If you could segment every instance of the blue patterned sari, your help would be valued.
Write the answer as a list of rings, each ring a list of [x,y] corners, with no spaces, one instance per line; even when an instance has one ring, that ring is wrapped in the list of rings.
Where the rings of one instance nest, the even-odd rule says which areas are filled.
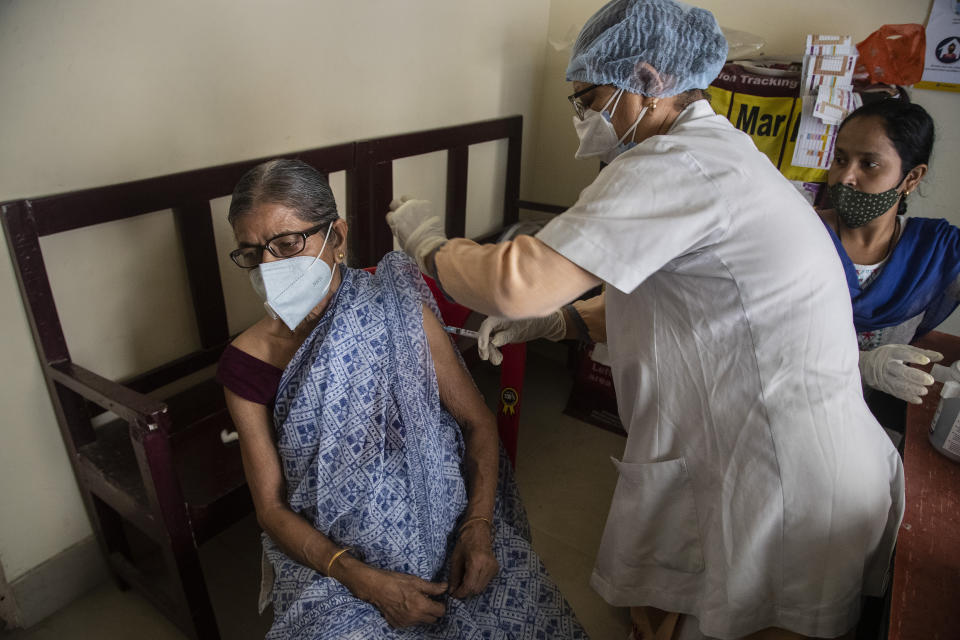
[[[352,548],[367,564],[385,570],[412,574],[429,581],[446,581],[459,518],[467,505],[467,492],[461,469],[465,446],[458,424],[440,404],[437,380],[422,323],[423,304],[440,316],[415,264],[401,253],[387,254],[374,274],[344,268],[342,282],[317,326],[292,359],[281,380],[273,414],[290,507],[338,545]],[[524,639],[586,638],[570,608],[531,547],[529,528],[508,464],[502,454],[496,503],[494,551],[501,570],[482,594],[460,600],[443,595],[447,613],[435,624],[393,630],[375,607],[354,597],[342,584],[292,560],[264,533],[264,548],[275,575],[272,598],[275,618],[267,639],[373,639],[377,638]]]

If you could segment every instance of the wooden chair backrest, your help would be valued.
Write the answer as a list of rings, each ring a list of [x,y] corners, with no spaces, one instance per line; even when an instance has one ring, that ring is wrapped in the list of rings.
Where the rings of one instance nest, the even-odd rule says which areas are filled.
[[[448,237],[461,237],[465,235],[469,146],[504,139],[508,140],[506,175],[504,186],[502,227],[507,227],[518,220],[522,130],[522,116],[501,119],[366,140],[357,143],[356,168],[352,184],[348,173],[348,198],[356,205],[352,216],[349,207],[347,213],[350,227],[370,230],[365,236],[355,235],[349,251],[355,266],[375,265],[380,257],[392,249],[392,235],[382,220],[394,195],[393,176],[393,161],[401,159],[447,150],[445,229]]]
[[[0,204],[0,213],[36,344],[44,367],[71,361],[40,246],[39,237],[168,209],[173,211],[185,258],[201,349],[126,380],[124,385],[137,392],[149,392],[215,363],[230,339],[224,297],[217,263],[210,200],[229,195],[244,172],[269,158],[260,158],[143,180]],[[443,150],[448,151],[445,219],[448,235],[462,235],[465,228],[468,155],[470,145],[503,139],[508,141],[503,217],[504,228],[517,220],[518,214],[522,116],[358,141],[281,155],[300,158],[324,173],[346,171],[346,217],[351,228],[348,249],[352,266],[374,265],[392,246],[392,236],[383,218],[393,195],[392,161]]]

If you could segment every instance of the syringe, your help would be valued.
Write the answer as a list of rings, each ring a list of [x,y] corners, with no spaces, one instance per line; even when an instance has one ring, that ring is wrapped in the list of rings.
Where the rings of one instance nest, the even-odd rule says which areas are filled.
[[[461,328],[447,325],[444,328],[446,332],[476,340],[479,336],[478,332],[471,330]]]

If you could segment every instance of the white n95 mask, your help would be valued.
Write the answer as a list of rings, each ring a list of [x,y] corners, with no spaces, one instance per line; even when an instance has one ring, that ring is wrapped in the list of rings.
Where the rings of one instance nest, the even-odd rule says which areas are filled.
[[[292,332],[326,295],[329,290],[333,275],[330,266],[320,258],[332,228],[331,224],[324,239],[324,243],[316,257],[306,256],[297,256],[260,264],[257,268],[250,270],[250,278],[253,288],[264,300],[264,307],[268,315],[274,319],[280,319]]]
[[[604,162],[609,163],[620,154],[636,145],[635,142],[624,143],[634,132],[648,109],[645,105],[633,124],[619,140],[611,120],[615,112],[623,93],[623,89],[618,89],[600,111],[588,110],[581,121],[577,116],[573,116],[573,124],[580,141],[579,147],[575,155],[576,159],[598,158]],[[615,99],[616,101],[609,113],[605,110]]]

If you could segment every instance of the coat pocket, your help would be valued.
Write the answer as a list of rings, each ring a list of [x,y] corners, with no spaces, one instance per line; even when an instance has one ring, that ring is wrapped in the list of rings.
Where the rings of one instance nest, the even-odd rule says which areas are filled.
[[[604,535],[605,554],[612,564],[628,572],[632,569],[647,566],[658,566],[683,572],[696,573],[703,570],[704,562],[698,526],[694,494],[683,457],[673,460],[651,463],[627,463],[612,459],[620,475],[614,496]]]

